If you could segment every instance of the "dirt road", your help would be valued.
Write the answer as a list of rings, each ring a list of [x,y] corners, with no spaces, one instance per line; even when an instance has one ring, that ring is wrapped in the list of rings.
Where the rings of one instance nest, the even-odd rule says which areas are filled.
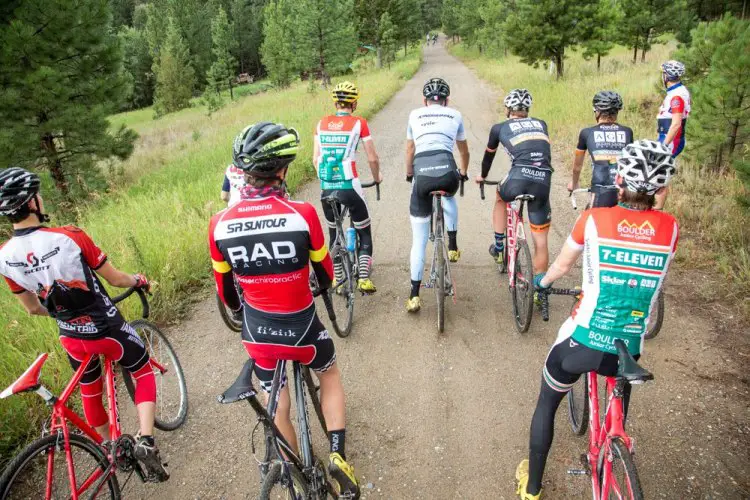
[[[408,258],[411,240],[408,212],[409,184],[405,183],[402,158],[406,119],[410,110],[421,103],[421,86],[428,77],[441,76],[452,85],[451,104],[464,114],[472,157],[472,176],[477,173],[490,126],[498,120],[497,92],[439,46],[427,48],[423,67],[370,123],[385,175],[381,201],[368,192],[374,230],[376,295],[357,299],[354,332],[349,338],[335,340],[348,398],[347,451],[362,481],[364,498],[402,499],[514,498],[513,474],[517,464],[527,453],[529,424],[538,393],[543,360],[570,305],[567,300],[556,300],[551,322],[543,324],[537,315],[528,334],[519,337],[512,324],[508,291],[492,267],[486,250],[491,240],[490,201],[480,202],[477,186],[467,184],[466,196],[460,200],[459,245],[464,254],[453,270],[458,292],[457,304],[448,304],[446,334],[436,334],[436,308],[432,292],[424,290],[425,306],[417,316],[406,315],[404,303],[408,289]],[[669,290],[665,327],[657,339],[648,343],[644,364],[656,374],[656,382],[635,389],[629,429],[637,440],[637,459],[647,498],[749,498],[748,416],[747,346],[727,350],[716,345],[720,334],[681,303],[683,291]],[[253,498],[258,492],[258,472],[250,452],[249,437],[254,420],[246,405],[220,406],[215,399],[234,379],[246,357],[238,336],[224,328],[212,297],[207,297],[172,335],[188,378],[191,408],[185,428],[171,434],[160,433],[158,439],[170,463],[172,479],[164,485],[131,488],[126,495],[154,498]],[[565,476],[586,446],[584,438],[574,438],[567,429],[566,410],[561,408],[545,483],[548,498],[585,498],[589,493],[589,479]],[[554,177],[552,251],[556,255],[575,218],[564,189],[567,174],[560,163],[570,149],[565,144],[555,153],[558,170]],[[318,189],[313,182],[296,196],[317,204]],[[499,155],[491,177],[500,178],[508,168]]]

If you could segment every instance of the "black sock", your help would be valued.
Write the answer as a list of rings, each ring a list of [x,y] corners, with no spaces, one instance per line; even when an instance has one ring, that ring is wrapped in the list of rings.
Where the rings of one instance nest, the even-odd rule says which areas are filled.
[[[494,233],[495,243],[495,249],[499,254],[504,248],[505,233],[500,233],[496,232]]]
[[[149,446],[154,446],[155,444],[154,437],[149,435],[143,435],[139,438],[143,441]]]
[[[419,296],[419,293],[421,285],[421,281],[417,281],[413,280],[411,282],[411,291],[410,298],[416,297]]]
[[[344,460],[346,460],[345,449],[345,428],[340,430],[330,431],[330,449],[331,453],[339,453]]]
[[[454,251],[458,250],[457,245],[457,231],[447,231],[449,240],[448,247],[450,251]]]
[[[532,495],[537,495],[541,489],[542,475],[546,464],[547,454],[531,452],[530,451],[529,477],[526,492]]]

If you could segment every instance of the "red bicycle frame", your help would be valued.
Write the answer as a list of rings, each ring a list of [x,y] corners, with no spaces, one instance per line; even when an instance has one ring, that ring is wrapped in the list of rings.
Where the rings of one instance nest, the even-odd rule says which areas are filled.
[[[516,277],[515,273],[516,255],[516,246],[518,238],[525,239],[525,234],[523,224],[523,218],[521,214],[515,207],[514,202],[506,203],[507,221],[506,235],[507,245],[507,271],[509,278],[509,287],[514,289]]]

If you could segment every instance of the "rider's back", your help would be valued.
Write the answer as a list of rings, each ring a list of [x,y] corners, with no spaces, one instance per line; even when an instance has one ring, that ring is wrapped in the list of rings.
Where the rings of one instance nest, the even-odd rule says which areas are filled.
[[[531,117],[524,118],[511,118],[492,127],[488,143],[488,147],[493,150],[501,144],[511,159],[512,167],[532,167],[547,170],[552,170],[551,163],[551,151],[547,123],[543,120]]]
[[[416,154],[432,151],[443,151],[452,152],[457,140],[466,140],[462,115],[457,109],[434,104],[415,109],[410,113],[407,128],[407,138],[414,141]]]

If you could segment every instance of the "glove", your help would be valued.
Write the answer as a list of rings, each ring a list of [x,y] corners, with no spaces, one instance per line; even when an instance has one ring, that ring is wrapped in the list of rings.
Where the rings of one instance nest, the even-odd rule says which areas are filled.
[[[142,289],[147,292],[151,291],[150,290],[150,285],[149,281],[146,276],[140,273],[138,273],[133,276],[136,282],[133,288]]]
[[[545,273],[541,273],[534,276],[533,281],[534,289],[538,291],[546,290],[550,288],[552,284],[545,286],[543,286],[541,282],[545,275]]]
[[[406,181],[410,183],[413,181],[413,177],[415,176],[411,175],[407,175],[406,177]]]
[[[465,182],[469,180],[469,178],[468,174],[461,174],[459,171],[460,177],[460,179]]]

